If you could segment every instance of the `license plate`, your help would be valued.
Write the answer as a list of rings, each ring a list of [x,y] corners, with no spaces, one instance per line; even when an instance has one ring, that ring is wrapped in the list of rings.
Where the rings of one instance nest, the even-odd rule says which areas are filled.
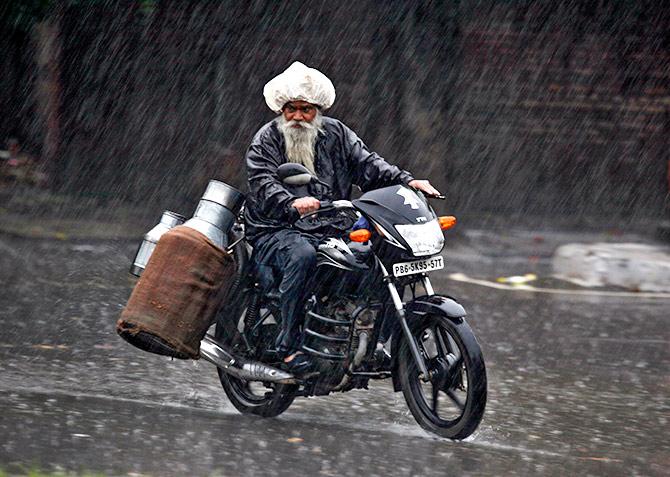
[[[433,271],[444,268],[444,261],[442,256],[435,256],[430,258],[416,261],[399,263],[393,264],[393,275],[397,277],[402,276]]]

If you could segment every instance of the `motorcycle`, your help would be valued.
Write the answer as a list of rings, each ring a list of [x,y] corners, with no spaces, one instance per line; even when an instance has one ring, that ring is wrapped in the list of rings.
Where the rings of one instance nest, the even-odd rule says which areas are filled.
[[[316,365],[314,372],[298,378],[285,370],[273,344],[282,327],[277,279],[268,278],[251,259],[252,249],[245,239],[243,214],[239,216],[229,238],[237,269],[236,277],[228,292],[228,298],[217,314],[213,336],[208,334],[201,343],[201,356],[217,365],[221,385],[231,403],[241,412],[267,417],[277,416],[286,410],[297,397],[323,396],[368,387],[370,380],[391,379],[394,392],[402,391],[408,407],[418,424],[428,431],[450,439],[464,439],[474,432],[483,417],[487,395],[487,379],[482,351],[466,319],[466,310],[453,298],[435,293],[427,274],[443,268],[444,231],[455,223],[454,217],[438,217],[423,195],[402,184],[369,191],[353,201],[323,202],[319,210],[293,220],[291,228],[319,236],[316,271],[304,307],[301,351],[310,355]],[[316,179],[303,166],[285,163],[277,171],[286,185],[301,187]]]

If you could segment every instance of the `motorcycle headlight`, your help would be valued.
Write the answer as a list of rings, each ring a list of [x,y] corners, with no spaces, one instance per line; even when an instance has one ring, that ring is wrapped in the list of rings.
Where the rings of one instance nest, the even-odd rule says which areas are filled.
[[[394,225],[398,232],[411,248],[413,255],[418,256],[424,256],[438,253],[442,250],[444,242],[444,235],[438,223],[437,219],[423,224]]]

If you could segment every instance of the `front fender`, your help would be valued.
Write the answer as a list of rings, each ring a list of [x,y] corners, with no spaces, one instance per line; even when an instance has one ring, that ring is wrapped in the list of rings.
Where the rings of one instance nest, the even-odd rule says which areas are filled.
[[[405,317],[411,329],[412,322],[426,315],[439,315],[444,316],[455,322],[460,322],[467,314],[463,306],[454,299],[450,297],[438,295],[426,295],[414,299],[405,304]],[[402,390],[398,377],[397,371],[399,351],[401,340],[404,339],[403,332],[398,319],[393,326],[392,339],[391,364],[394,391],[398,392]]]
[[[463,307],[454,298],[438,295],[429,295],[416,298],[405,305],[406,315],[407,319],[412,320],[411,315],[423,316],[430,314],[442,315],[452,319],[457,319],[465,317],[467,313]]]

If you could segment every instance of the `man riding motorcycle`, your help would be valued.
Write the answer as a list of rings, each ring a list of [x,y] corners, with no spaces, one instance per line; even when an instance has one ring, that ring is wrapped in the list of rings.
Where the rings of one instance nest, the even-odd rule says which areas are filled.
[[[335,100],[335,88],[324,74],[295,61],[290,67],[265,85],[264,92],[266,104],[279,116],[256,132],[246,155],[249,190],[245,212],[246,234],[254,249],[254,260],[278,281],[281,298],[282,330],[275,343],[277,351],[289,370],[295,374],[307,373],[311,368],[309,357],[297,351],[300,345],[300,329],[303,319],[301,311],[308,291],[308,283],[316,264],[316,237],[290,228],[292,214],[303,215],[318,210],[322,200],[350,199],[353,184],[365,191],[402,183],[431,195],[440,194],[427,180],[416,180],[408,172],[388,163],[380,155],[370,151],[356,134],[339,120],[321,115],[321,111],[328,109]],[[276,168],[288,162],[303,164],[318,180],[309,183],[307,196],[279,180]]]

